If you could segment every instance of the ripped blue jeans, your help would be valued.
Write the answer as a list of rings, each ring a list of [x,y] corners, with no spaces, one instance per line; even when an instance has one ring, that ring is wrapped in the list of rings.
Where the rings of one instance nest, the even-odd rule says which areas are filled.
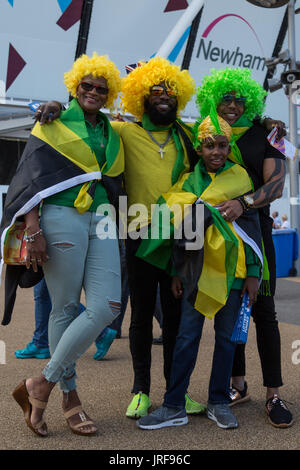
[[[115,224],[110,220],[110,238],[100,239],[97,235],[97,226],[104,216],[97,216],[95,212],[86,212],[80,215],[75,208],[45,204],[42,209],[41,222],[41,227],[47,242],[47,251],[50,258],[43,266],[44,273],[52,304],[52,310],[50,314],[48,331],[51,359],[43,370],[44,377],[51,382],[60,382],[60,388],[66,392],[76,389],[76,376],[75,365],[77,360],[90,346],[102,330],[114,320],[120,312],[121,283],[119,250],[116,232]],[[86,310],[77,316],[82,287],[85,291],[86,303]]]

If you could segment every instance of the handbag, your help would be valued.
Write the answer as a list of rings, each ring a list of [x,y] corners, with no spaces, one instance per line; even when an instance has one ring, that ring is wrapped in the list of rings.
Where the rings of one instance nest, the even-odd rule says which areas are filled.
[[[26,224],[22,221],[16,221],[8,230],[5,237],[4,243],[3,256],[3,260],[5,264],[10,265],[24,265],[26,262],[27,251],[26,247],[25,234]]]

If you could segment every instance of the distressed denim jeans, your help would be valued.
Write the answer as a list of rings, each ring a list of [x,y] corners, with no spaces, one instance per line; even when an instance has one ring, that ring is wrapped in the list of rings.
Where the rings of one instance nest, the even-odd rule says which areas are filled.
[[[119,249],[115,223],[108,217],[110,232],[110,238],[100,239],[97,235],[97,225],[104,220],[104,216],[99,216],[94,212],[86,212],[80,215],[75,208],[45,204],[42,209],[41,226],[47,242],[47,251],[50,258],[43,266],[46,281],[52,304],[48,330],[51,359],[43,371],[45,378],[51,382],[60,382],[61,389],[67,392],[76,388],[76,380],[75,364],[77,360],[90,346],[102,330],[114,320],[120,314],[121,281]],[[86,310],[77,316],[82,287],[85,291],[86,303]]]

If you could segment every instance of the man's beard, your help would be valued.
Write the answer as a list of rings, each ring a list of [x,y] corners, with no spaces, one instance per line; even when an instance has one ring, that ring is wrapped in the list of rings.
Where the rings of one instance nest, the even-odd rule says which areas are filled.
[[[160,113],[154,106],[150,106],[148,102],[146,100],[145,105],[145,111],[148,115],[152,123],[156,125],[167,125],[171,124],[176,121],[177,113],[177,104],[173,107],[169,109],[167,113]]]

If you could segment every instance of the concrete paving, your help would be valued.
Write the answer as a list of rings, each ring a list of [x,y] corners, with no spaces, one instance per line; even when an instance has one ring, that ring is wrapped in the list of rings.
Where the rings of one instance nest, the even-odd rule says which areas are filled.
[[[0,450],[107,450],[113,456],[124,451],[179,451],[184,454],[198,450],[300,450],[300,428],[299,423],[300,399],[299,386],[300,362],[300,278],[278,279],[276,300],[282,343],[282,364],[284,383],[282,394],[294,415],[294,425],[287,429],[275,429],[268,422],[264,407],[265,397],[253,323],[251,322],[247,347],[247,378],[251,400],[247,403],[238,405],[233,409],[239,422],[239,427],[234,430],[222,430],[205,416],[192,416],[186,426],[150,431],[142,431],[136,425],[135,420],[126,418],[125,411],[131,399],[132,371],[128,337],[130,305],[124,318],[122,338],[115,341],[104,360],[97,362],[93,359],[95,344],[78,360],[78,390],[86,411],[95,421],[100,429],[98,435],[88,438],[72,434],[65,422],[61,408],[61,392],[56,387],[51,395],[46,415],[50,436],[44,440],[36,436],[25,425],[22,412],[11,396],[12,389],[24,378],[38,375],[48,361],[36,359],[23,360],[15,358],[14,351],[23,348],[31,340],[34,327],[33,289],[19,290],[15,309],[11,323],[0,327],[0,345],[5,346],[6,357],[5,364],[0,364],[1,389],[0,430]],[[195,400],[206,402],[213,347],[213,322],[206,321],[195,370],[188,390]],[[162,347],[156,344],[152,349],[152,379],[151,400],[153,409],[161,405],[164,391],[164,381],[162,369]],[[158,324],[154,319],[154,335],[160,335]],[[0,293],[3,307],[3,284]]]

